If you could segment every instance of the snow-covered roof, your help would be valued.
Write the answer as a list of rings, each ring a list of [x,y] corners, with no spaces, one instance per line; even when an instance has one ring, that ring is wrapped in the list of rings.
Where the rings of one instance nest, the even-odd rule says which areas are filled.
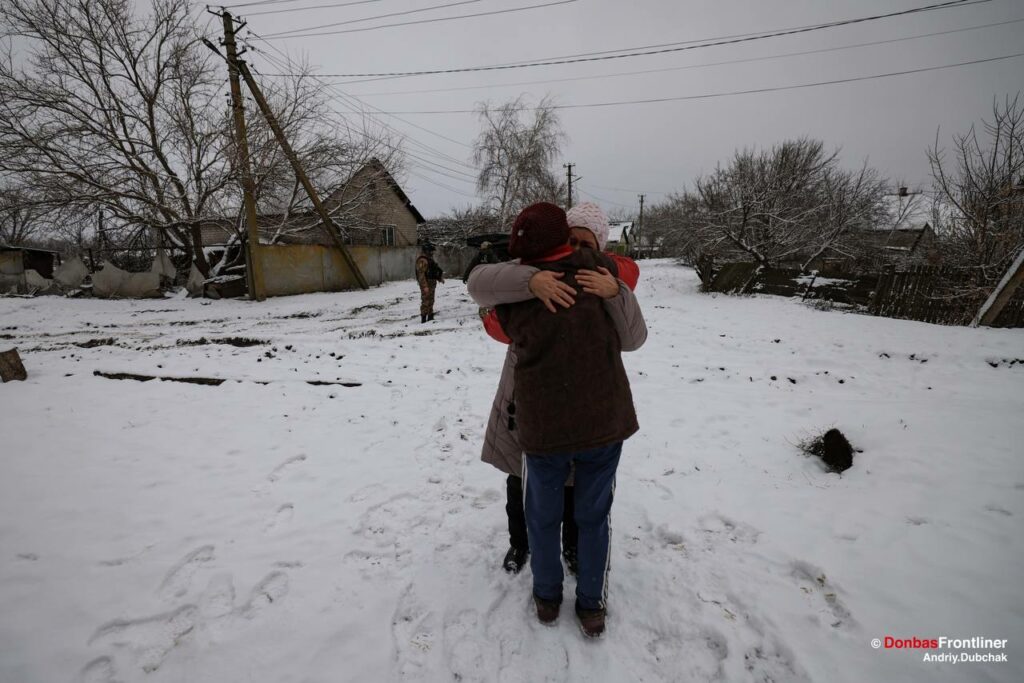
[[[622,241],[624,233],[628,236],[629,231],[632,229],[633,223],[632,221],[627,221],[623,222],[613,222],[609,224],[609,230],[608,243],[616,243]]]

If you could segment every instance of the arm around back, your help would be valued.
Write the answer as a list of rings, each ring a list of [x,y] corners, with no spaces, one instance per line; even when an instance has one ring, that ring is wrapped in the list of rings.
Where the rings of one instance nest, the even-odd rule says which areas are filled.
[[[619,337],[623,352],[629,352],[637,350],[645,343],[648,333],[646,325],[641,309],[633,291],[624,283],[620,281],[618,295],[610,299],[604,299],[605,309],[611,318]]]
[[[478,305],[484,307],[492,307],[502,304],[516,303],[534,298],[534,294],[529,290],[529,283],[532,276],[538,272],[537,268],[520,264],[516,262],[506,262],[497,264],[482,264],[477,266],[470,272],[467,283],[469,294]]]

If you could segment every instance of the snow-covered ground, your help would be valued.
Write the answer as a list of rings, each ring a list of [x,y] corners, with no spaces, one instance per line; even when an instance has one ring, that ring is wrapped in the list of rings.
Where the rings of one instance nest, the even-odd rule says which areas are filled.
[[[699,295],[693,271],[662,262],[643,262],[638,294],[652,332],[645,348],[626,357],[642,429],[625,446],[616,495],[608,633],[602,641],[584,641],[571,613],[572,579],[566,581],[567,608],[555,628],[541,627],[530,610],[530,571],[511,577],[498,570],[506,545],[503,475],[478,460],[482,432],[505,349],[485,336],[461,282],[446,283],[438,290],[438,320],[420,326],[415,283],[394,283],[365,292],[300,296],[267,301],[0,299],[0,348],[20,346],[30,380],[0,385],[0,682],[9,683],[76,681],[226,682],[449,681],[1024,681],[1024,533],[1024,363],[1024,330],[970,330],[814,310],[792,300]],[[987,636],[1008,639],[1008,663],[925,663],[922,650],[872,649],[871,639]],[[797,452],[796,441],[830,426],[840,427],[862,451],[841,478]],[[220,386],[105,379],[95,371],[230,379]],[[227,337],[261,339],[256,347],[182,343]],[[111,337],[115,344],[81,348],[76,343]]]

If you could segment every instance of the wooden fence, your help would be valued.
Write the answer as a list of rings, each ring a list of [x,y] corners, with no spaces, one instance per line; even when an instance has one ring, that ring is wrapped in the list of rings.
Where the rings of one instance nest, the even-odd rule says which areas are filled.
[[[984,292],[966,296],[961,293],[970,290],[971,271],[947,267],[911,266],[902,271],[888,270],[880,274],[862,274],[841,278],[827,278],[790,269],[771,268],[745,262],[725,264],[707,279],[706,290],[724,293],[758,293],[812,300],[830,301],[855,307],[875,315],[948,325],[965,325],[970,323],[985,299]],[[1024,288],[1020,289],[1006,306],[994,323],[994,327],[1024,327]]]
[[[979,291],[964,296],[962,292],[971,290],[972,274],[968,270],[945,267],[925,266],[912,266],[903,271],[888,270],[879,277],[877,290],[868,309],[876,315],[942,324],[961,325],[969,324],[985,300],[987,292]],[[1024,291],[1018,291],[994,322],[993,327],[1024,327]]]

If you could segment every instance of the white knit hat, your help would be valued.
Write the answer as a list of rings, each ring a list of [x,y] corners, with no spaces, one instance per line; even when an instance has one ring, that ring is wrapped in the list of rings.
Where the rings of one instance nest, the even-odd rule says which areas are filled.
[[[604,250],[609,236],[609,224],[606,214],[597,204],[590,202],[584,202],[570,208],[567,213],[567,220],[570,227],[582,227],[591,231],[595,236],[600,250]]]

